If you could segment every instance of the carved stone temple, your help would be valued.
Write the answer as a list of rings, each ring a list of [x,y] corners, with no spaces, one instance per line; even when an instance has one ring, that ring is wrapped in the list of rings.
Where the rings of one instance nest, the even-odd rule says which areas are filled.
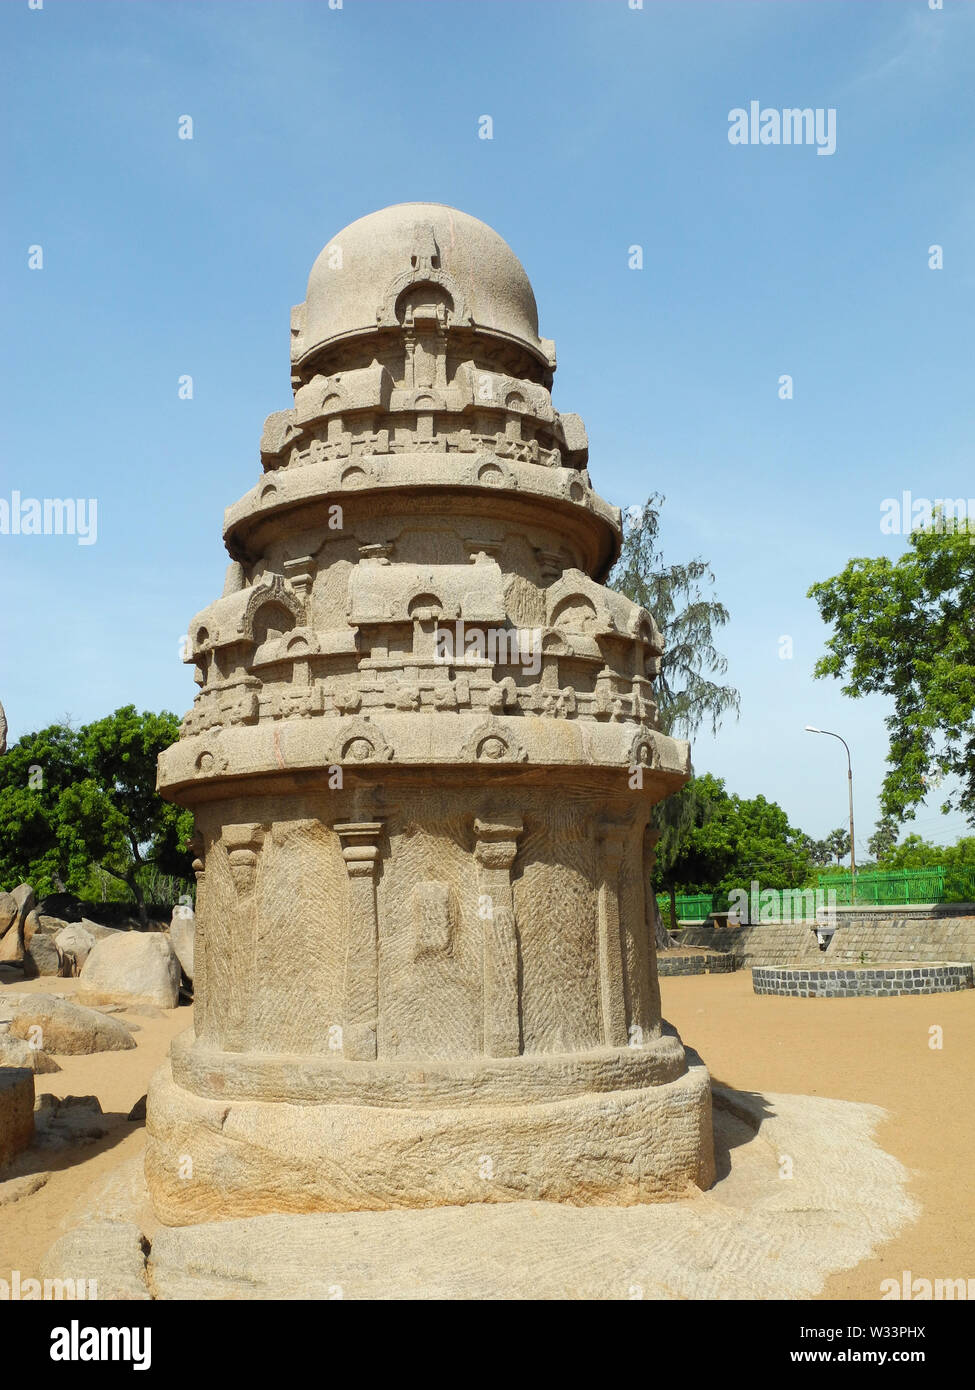
[[[653,855],[650,808],[688,779],[689,746],[660,734],[653,689],[663,643],[652,616],[602,583],[619,550],[621,514],[592,490],[583,422],[552,407],[555,344],[539,336],[532,285],[508,245],[484,223],[444,205],[415,203],[387,208],[349,225],[320,253],[290,327],[294,407],[267,418],[259,483],[225,513],[224,541],[231,557],[223,595],[193,618],[188,637],[199,692],[177,743],[159,758],[159,790],[195,813],[198,892],[194,1029],[177,1041],[149,1090],[147,1176],[157,1216],[170,1226],[268,1212],[342,1211],[523,1200],[622,1205],[678,1198],[713,1181],[709,1074],[661,1021],[648,885]]]

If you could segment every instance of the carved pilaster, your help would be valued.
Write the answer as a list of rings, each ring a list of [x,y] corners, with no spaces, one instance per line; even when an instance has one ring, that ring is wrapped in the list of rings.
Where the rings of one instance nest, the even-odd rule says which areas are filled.
[[[619,903],[619,872],[627,831],[626,825],[604,821],[598,829],[599,857],[599,872],[597,938],[599,999],[603,1043],[607,1046],[622,1047],[628,1042]]]
[[[255,886],[258,851],[263,841],[264,830],[260,824],[250,823],[224,826],[223,839],[227,850],[231,873],[239,900],[252,894]]]
[[[310,621],[310,596],[317,565],[313,556],[307,555],[284,561],[283,567],[285,575],[290,581],[302,605],[305,621]]]
[[[237,894],[237,908],[236,921],[231,936],[233,995],[229,1002],[228,1030],[225,1045],[229,1051],[244,1051],[248,1043],[254,1003],[253,994],[257,978],[257,916],[256,885],[258,856],[264,837],[264,828],[255,822],[223,826],[223,842],[227,852],[231,875]]]
[[[659,984],[656,963],[657,950],[655,900],[652,878],[656,857],[656,847],[662,832],[648,825],[643,832],[643,855],[642,878],[644,898],[644,919],[646,926],[644,937],[647,948],[650,985],[648,999],[648,1009],[651,1020],[659,1020],[661,1011]]]
[[[194,1007],[194,1032],[199,1038],[205,1029],[207,1001],[206,988],[206,953],[207,949],[205,847],[203,836],[199,830],[195,830],[189,842],[189,849],[193,856],[192,868],[196,881],[196,895],[194,919],[193,959],[194,971],[193,987]]]
[[[518,947],[510,869],[517,854],[517,839],[524,829],[520,817],[509,816],[501,820],[475,820],[475,858],[478,868],[478,887],[481,900],[480,915],[484,923],[483,950],[483,1024],[485,1053],[490,1056],[518,1056],[521,1050],[521,1036],[518,982]]]
[[[656,928],[655,897],[652,885],[652,878],[656,860],[656,848],[662,832],[648,825],[643,832],[643,862],[641,878],[644,896],[644,918],[647,928],[647,936],[652,950],[655,951],[656,941]]]
[[[343,856],[349,878],[344,1019],[343,1026],[343,1054],[348,1060],[365,1061],[375,1060],[377,1056],[378,1008],[378,925],[376,895],[376,878],[382,820],[338,823],[334,828],[340,838]]]

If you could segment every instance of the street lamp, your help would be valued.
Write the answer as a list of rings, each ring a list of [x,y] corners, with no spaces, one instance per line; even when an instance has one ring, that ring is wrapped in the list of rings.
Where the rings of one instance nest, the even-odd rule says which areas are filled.
[[[848,763],[849,823],[850,827],[851,889],[851,906],[855,905],[856,882],[855,877],[856,873],[854,839],[854,822],[853,799],[852,768],[850,750],[845,740],[838,734],[814,726],[806,725],[804,731],[835,737],[842,743],[846,751]]]

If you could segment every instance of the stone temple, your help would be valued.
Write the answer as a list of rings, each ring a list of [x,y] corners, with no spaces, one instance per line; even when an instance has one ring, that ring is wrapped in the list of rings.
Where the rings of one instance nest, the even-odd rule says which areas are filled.
[[[663,643],[651,615],[603,585],[619,549],[621,514],[592,490],[583,422],[552,407],[555,344],[539,336],[534,293],[521,263],[491,227],[445,205],[416,203],[387,208],[347,226],[320,254],[290,325],[294,408],[269,416],[261,443],[261,481],[226,512],[224,536],[230,559],[223,595],[194,617],[188,633],[199,692],[177,743],[159,759],[160,792],[195,812],[198,890],[195,1029],[177,1041],[149,1090],[147,1176],[157,1216],[169,1226],[269,1212],[343,1211],[530,1200],[619,1206],[678,1198],[714,1180],[709,1074],[661,1021],[649,896],[654,836],[647,828],[652,806],[688,779],[689,747],[659,733],[653,689]]]

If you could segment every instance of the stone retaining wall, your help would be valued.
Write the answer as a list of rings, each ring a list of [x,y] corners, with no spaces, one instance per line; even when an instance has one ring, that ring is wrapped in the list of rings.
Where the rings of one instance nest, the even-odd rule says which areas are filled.
[[[896,916],[872,920],[857,918],[848,925],[839,925],[826,956],[831,962],[860,961],[861,951],[868,960],[926,962],[934,961],[975,962],[975,916],[940,916],[927,918]]]
[[[754,993],[798,997],[838,997],[887,996],[952,992],[973,987],[973,973],[971,964],[934,964],[887,968],[849,968],[809,970],[774,967],[754,967],[752,971]]]
[[[714,951],[707,954],[697,953],[675,956],[657,955],[657,976],[677,976],[719,973],[730,973],[740,967],[742,963],[739,957],[730,952]]]
[[[746,966],[807,964],[818,966],[876,961],[918,962],[975,962],[975,914],[967,904],[961,913],[941,905],[927,908],[897,909],[896,916],[863,909],[848,913],[837,909],[837,928],[827,952],[820,952],[814,931],[809,925],[788,923],[717,929],[707,926],[689,926],[680,932],[680,944],[735,954]]]
[[[709,950],[731,954],[746,965],[759,964],[794,964],[805,959],[818,962],[821,957],[814,933],[808,926],[795,924],[769,924],[769,925],[716,929],[709,927],[688,927],[680,932],[679,945],[704,947]]]

